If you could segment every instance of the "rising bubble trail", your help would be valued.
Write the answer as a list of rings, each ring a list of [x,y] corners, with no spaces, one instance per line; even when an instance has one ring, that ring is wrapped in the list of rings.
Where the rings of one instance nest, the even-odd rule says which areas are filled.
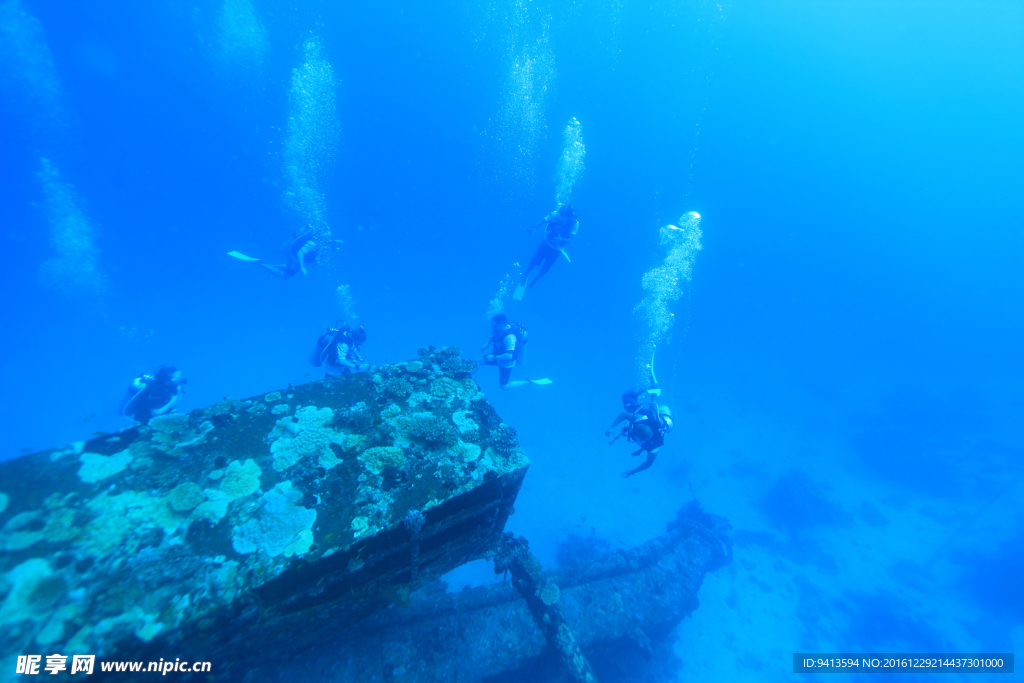
[[[637,368],[641,386],[648,386],[652,380],[651,365],[656,345],[668,340],[675,319],[670,306],[684,294],[686,285],[691,281],[693,264],[697,253],[702,249],[701,215],[691,211],[680,217],[679,225],[665,225],[659,231],[661,247],[667,247],[668,251],[662,263],[644,274],[642,284],[646,294],[634,311],[640,319],[641,325],[640,347],[637,359]]]

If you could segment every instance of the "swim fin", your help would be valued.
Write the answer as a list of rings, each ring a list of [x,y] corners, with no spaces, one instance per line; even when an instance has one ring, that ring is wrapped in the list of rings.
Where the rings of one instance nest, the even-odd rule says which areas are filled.
[[[541,386],[552,384],[552,380],[545,378],[541,378],[543,379],[529,380],[531,384]]]
[[[522,300],[526,290],[526,285],[518,285],[515,290],[512,297],[515,300],[520,301]]]
[[[251,257],[236,251],[228,252],[228,255],[241,260],[249,262],[257,262],[261,259]]]

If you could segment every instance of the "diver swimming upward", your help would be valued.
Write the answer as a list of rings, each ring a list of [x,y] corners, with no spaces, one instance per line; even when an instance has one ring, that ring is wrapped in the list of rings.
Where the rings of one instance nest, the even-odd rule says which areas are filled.
[[[545,233],[545,238],[539,246],[531,260],[523,272],[521,280],[513,295],[513,299],[521,301],[527,287],[532,288],[550,269],[562,254],[569,261],[565,248],[578,231],[579,223],[572,207],[568,205],[562,205],[546,216],[538,223],[529,228],[529,232],[542,227]],[[531,270],[539,266],[539,273],[527,284],[528,276]]]

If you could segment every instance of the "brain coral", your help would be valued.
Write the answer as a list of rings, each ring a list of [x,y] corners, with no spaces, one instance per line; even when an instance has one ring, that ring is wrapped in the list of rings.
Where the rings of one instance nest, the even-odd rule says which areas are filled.
[[[272,442],[273,467],[275,471],[282,472],[295,464],[304,456],[316,457],[318,466],[329,469],[342,462],[330,448],[330,443],[344,444],[345,435],[334,431],[330,426],[335,413],[328,407],[318,409],[314,406],[307,406],[296,411],[295,416],[297,422],[290,417],[279,419],[270,435]]]
[[[259,489],[262,470],[252,459],[247,459],[244,463],[237,461],[232,461],[226,469],[220,485],[221,491],[227,495],[229,501],[247,496]]]
[[[252,553],[262,549],[269,557],[302,555],[308,552],[313,542],[312,526],[317,516],[316,510],[297,506],[292,501],[300,492],[292,488],[291,482],[285,481],[276,486],[261,497],[262,506],[256,515],[233,530],[232,543],[235,550],[242,554]]]

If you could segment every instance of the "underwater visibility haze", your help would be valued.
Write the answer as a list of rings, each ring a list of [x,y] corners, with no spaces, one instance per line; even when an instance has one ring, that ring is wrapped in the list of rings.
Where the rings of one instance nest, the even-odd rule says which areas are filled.
[[[38,546],[20,534],[43,533],[23,517],[32,486],[3,474],[19,457],[86,442],[155,418],[323,381],[342,382],[414,360],[413,374],[452,346],[479,365],[471,375],[531,463],[504,530],[523,537],[540,565],[552,572],[658,538],[691,501],[730,524],[731,561],[709,567],[687,616],[656,637],[635,614],[628,647],[607,649],[593,667],[600,681],[777,681],[793,676],[793,653],[1007,653],[1024,650],[1024,274],[1024,6],[1016,2],[665,0],[441,0],[431,3],[222,0],[72,3],[65,0],[0,0],[0,243],[4,248],[0,456],[0,561],[0,629],[25,629],[75,605],[71,588],[36,604],[19,592]],[[276,663],[266,680],[331,680],[337,653],[328,643]],[[447,593],[506,582],[490,555],[446,573]],[[575,680],[555,667],[514,670],[489,680]],[[277,486],[261,505],[291,510],[298,499]],[[389,670],[393,680],[415,680],[418,664],[414,656]],[[0,681],[13,675],[18,651],[0,651]],[[214,675],[244,681],[225,661],[212,661]],[[415,538],[424,518],[414,509],[403,527]],[[558,587],[536,594],[548,608],[558,604]],[[183,641],[168,657],[202,658]],[[316,552],[296,540],[277,554]],[[235,540],[238,553],[272,553]],[[975,680],[983,674],[950,673],[947,680]]]

